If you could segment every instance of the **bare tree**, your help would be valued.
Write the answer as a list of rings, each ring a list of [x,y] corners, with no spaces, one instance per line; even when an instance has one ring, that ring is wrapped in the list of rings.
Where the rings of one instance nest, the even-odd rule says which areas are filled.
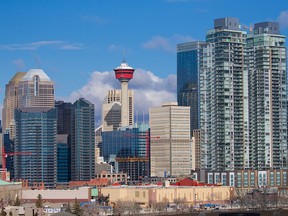
[[[185,198],[176,198],[172,201],[175,203],[177,207],[177,211],[184,212],[184,210],[189,208],[188,204],[187,203],[187,199]]]
[[[141,210],[141,206],[137,203],[133,201],[123,200],[119,200],[115,203],[114,204],[114,214],[117,215],[129,214],[130,215],[135,215],[139,214],[140,210]]]
[[[149,204],[153,212],[161,212],[166,211],[168,206],[169,202],[167,198],[162,198],[164,199],[160,202],[155,202],[157,201],[151,202]]]

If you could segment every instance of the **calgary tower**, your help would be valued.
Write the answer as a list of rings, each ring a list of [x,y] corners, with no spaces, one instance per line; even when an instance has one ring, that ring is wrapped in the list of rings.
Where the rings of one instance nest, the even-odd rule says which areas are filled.
[[[121,85],[121,126],[129,126],[129,109],[128,90],[128,82],[133,78],[133,74],[135,69],[131,67],[127,64],[125,59],[123,59],[121,65],[117,67],[114,69],[116,78],[117,79],[120,81]]]

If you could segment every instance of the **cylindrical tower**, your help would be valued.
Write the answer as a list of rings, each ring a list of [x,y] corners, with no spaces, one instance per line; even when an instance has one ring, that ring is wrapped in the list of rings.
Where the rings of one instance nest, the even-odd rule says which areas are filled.
[[[120,81],[121,85],[121,126],[128,126],[129,124],[129,109],[128,90],[128,84],[129,80],[133,78],[133,74],[135,69],[131,67],[126,63],[125,59],[123,59],[123,60],[120,66],[119,66],[114,69],[116,78],[117,79]]]

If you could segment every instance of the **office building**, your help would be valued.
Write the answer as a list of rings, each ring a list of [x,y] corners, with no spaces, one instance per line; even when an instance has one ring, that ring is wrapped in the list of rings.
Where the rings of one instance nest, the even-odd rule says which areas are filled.
[[[191,134],[194,129],[199,129],[199,102],[198,104],[199,99],[198,94],[199,96],[198,75],[198,69],[199,53],[200,45],[204,43],[204,42],[195,41],[195,42],[182,43],[177,45],[177,100],[179,106],[190,106],[190,124]]]
[[[113,165],[115,173],[121,172],[126,173],[129,177],[129,182],[134,183],[139,181],[143,178],[149,176],[149,154],[147,150],[149,149],[149,129],[148,125],[139,125],[136,127],[131,128],[129,127],[121,127],[116,131],[112,131],[102,132],[102,153],[105,161]]]
[[[57,134],[70,134],[71,132],[71,117],[72,107],[72,103],[68,102],[61,101],[57,101],[55,102],[55,106],[57,109]]]
[[[117,130],[117,128],[121,126],[121,106],[122,108],[121,101],[121,94],[122,96],[121,90],[117,89],[118,90],[109,90],[106,97],[105,97],[102,108],[102,127],[103,131],[110,131]],[[133,126],[134,124],[134,91],[132,90],[128,90],[128,111],[129,125]]]
[[[28,108],[19,108],[15,110],[15,133],[14,150],[16,154],[14,156],[14,169],[15,179],[23,179],[28,181],[29,186],[33,186],[34,182],[39,184],[44,183],[45,187],[54,187],[57,180],[57,154],[56,156],[57,148],[56,142],[57,122],[57,112],[56,108],[42,107],[32,107]]]
[[[161,106],[163,107],[150,108],[149,112],[150,124],[150,129],[151,137],[159,137],[159,139],[150,139],[150,169],[151,177],[156,176],[163,177],[172,176],[187,175],[191,174],[191,146],[190,123],[190,107],[180,106],[175,103],[166,103]]]
[[[83,98],[79,98],[76,102],[73,103],[72,108],[71,135],[71,177],[72,181],[82,181],[89,180],[95,177],[95,133],[94,118],[95,113],[94,104]]]
[[[200,109],[201,146],[201,168],[211,170],[231,170],[244,168],[249,166],[249,139],[248,96],[248,77],[247,68],[245,65],[245,60],[246,32],[239,30],[239,19],[227,17],[214,20],[214,28],[208,31],[206,35],[206,44],[202,45],[199,56]]]
[[[66,134],[57,134],[56,138],[57,148],[57,183],[65,183],[69,182],[70,172],[70,168],[69,164],[70,160],[70,155],[69,153],[70,149],[68,146],[67,140],[68,135]]]
[[[287,57],[285,41],[285,36],[280,34],[279,29],[279,24],[274,22],[263,22],[254,24],[254,31],[247,35],[247,64],[249,75],[249,89],[250,143],[249,147],[250,155],[250,167],[256,169],[287,168],[287,159],[288,155],[287,144]]]
[[[2,113],[2,125],[3,131],[4,131],[11,128],[11,123],[12,123],[14,127],[14,110],[19,107],[18,94],[18,87],[19,83],[25,75],[27,73],[23,72],[17,72],[12,78],[6,86],[5,91],[5,95]],[[12,138],[13,133],[10,132],[10,138]],[[12,122],[13,120],[13,124]]]
[[[42,69],[30,69],[25,75],[19,83],[18,88],[19,108],[32,107],[50,107],[50,108],[54,107],[54,83],[47,75]]]

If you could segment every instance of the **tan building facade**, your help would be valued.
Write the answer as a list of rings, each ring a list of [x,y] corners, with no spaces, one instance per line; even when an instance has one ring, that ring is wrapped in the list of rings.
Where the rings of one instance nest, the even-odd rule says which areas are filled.
[[[180,187],[172,186],[168,187],[156,186],[122,186],[118,187],[105,187],[101,188],[99,192],[105,196],[109,195],[109,199],[111,203],[116,202],[120,200],[131,201],[143,204],[148,204],[152,202],[166,202],[173,203],[176,199],[180,199],[185,200],[186,203],[196,204],[211,203],[221,203],[227,201],[231,198],[230,194],[234,192],[233,188],[228,186],[224,187],[205,186],[187,187]]]
[[[120,88],[115,90],[109,90],[104,100],[102,110],[102,130],[105,131],[112,131],[117,130],[117,128],[121,126],[121,92]],[[133,125],[134,123],[134,91],[132,90],[128,90],[128,101],[129,121],[129,125]]]
[[[30,69],[25,75],[19,83],[18,91],[19,103],[19,108],[32,107],[54,107],[55,103],[54,98],[54,83],[47,75],[42,69]]]
[[[14,111],[16,107],[17,109],[19,105],[18,100],[18,87],[19,83],[25,75],[27,73],[23,72],[17,72],[9,82],[10,83],[6,84],[5,95],[3,108],[2,115],[2,123],[3,133],[4,133],[6,129],[10,129],[11,128],[10,126],[11,124],[14,125]]]
[[[190,107],[177,106],[177,102],[175,103],[171,103],[163,104],[162,107],[155,108],[151,108],[149,112],[150,123],[151,137],[160,137],[157,139],[151,139],[150,152],[151,167],[150,169],[151,177],[156,176],[163,177],[170,176],[189,175],[191,172],[192,159],[191,158],[191,147],[190,124]]]

